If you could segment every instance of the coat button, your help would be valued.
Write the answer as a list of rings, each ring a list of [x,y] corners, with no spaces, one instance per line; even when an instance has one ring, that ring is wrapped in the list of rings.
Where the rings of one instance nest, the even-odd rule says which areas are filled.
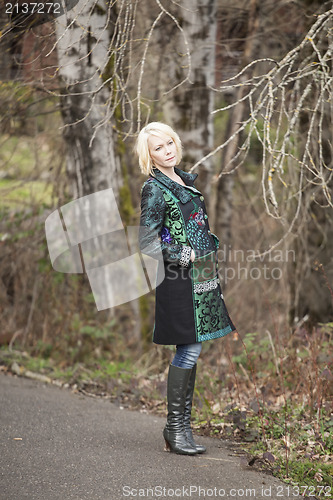
[[[209,229],[208,232],[209,236],[211,233],[211,231]]]
[[[204,216],[205,219],[208,219],[208,215],[206,213]]]
[[[203,201],[204,199],[204,197],[202,196],[200,196],[200,200]]]

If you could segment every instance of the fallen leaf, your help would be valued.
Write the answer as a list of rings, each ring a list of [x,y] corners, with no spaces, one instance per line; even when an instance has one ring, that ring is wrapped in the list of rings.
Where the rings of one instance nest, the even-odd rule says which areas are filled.
[[[263,455],[263,458],[271,462],[275,462],[275,458],[273,454],[269,452],[265,452]]]

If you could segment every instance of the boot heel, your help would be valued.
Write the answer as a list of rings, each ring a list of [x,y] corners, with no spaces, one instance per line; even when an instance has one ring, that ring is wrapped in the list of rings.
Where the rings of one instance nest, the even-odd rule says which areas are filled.
[[[164,451],[169,452],[171,452],[171,447],[168,441],[165,439],[165,444]]]

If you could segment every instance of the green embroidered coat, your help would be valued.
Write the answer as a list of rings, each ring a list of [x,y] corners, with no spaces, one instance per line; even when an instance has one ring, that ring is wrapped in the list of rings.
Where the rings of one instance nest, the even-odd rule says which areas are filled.
[[[200,342],[221,337],[235,330],[225,305],[219,282],[217,260],[218,239],[210,230],[203,196],[193,185],[198,174],[190,174],[175,168],[175,172],[182,178],[186,186],[173,181],[159,170],[155,168],[154,173],[143,185],[141,193],[141,215],[140,248],[145,249],[145,253],[152,256],[162,249],[165,278],[156,288],[155,321],[153,340],[156,344],[173,345]],[[190,260],[192,247],[196,256],[193,264]]]

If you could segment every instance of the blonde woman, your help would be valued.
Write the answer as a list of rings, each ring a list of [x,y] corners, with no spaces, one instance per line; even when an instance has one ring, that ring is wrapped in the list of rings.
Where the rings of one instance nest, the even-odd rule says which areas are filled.
[[[167,394],[168,409],[167,422],[163,432],[167,450],[180,454],[192,455],[205,452],[205,447],[194,442],[190,422],[196,374],[196,364],[204,341],[222,337],[235,330],[226,308],[221,291],[218,275],[217,260],[218,238],[210,231],[203,194],[195,188],[194,184],[197,174],[190,174],[178,168],[182,157],[182,146],[179,136],[170,126],[159,122],[151,122],[140,131],[136,145],[141,171],[148,176],[141,192],[140,248],[153,257],[155,252],[162,250],[165,278],[156,289],[154,343],[159,344],[176,346],[176,354],[169,368]]]

